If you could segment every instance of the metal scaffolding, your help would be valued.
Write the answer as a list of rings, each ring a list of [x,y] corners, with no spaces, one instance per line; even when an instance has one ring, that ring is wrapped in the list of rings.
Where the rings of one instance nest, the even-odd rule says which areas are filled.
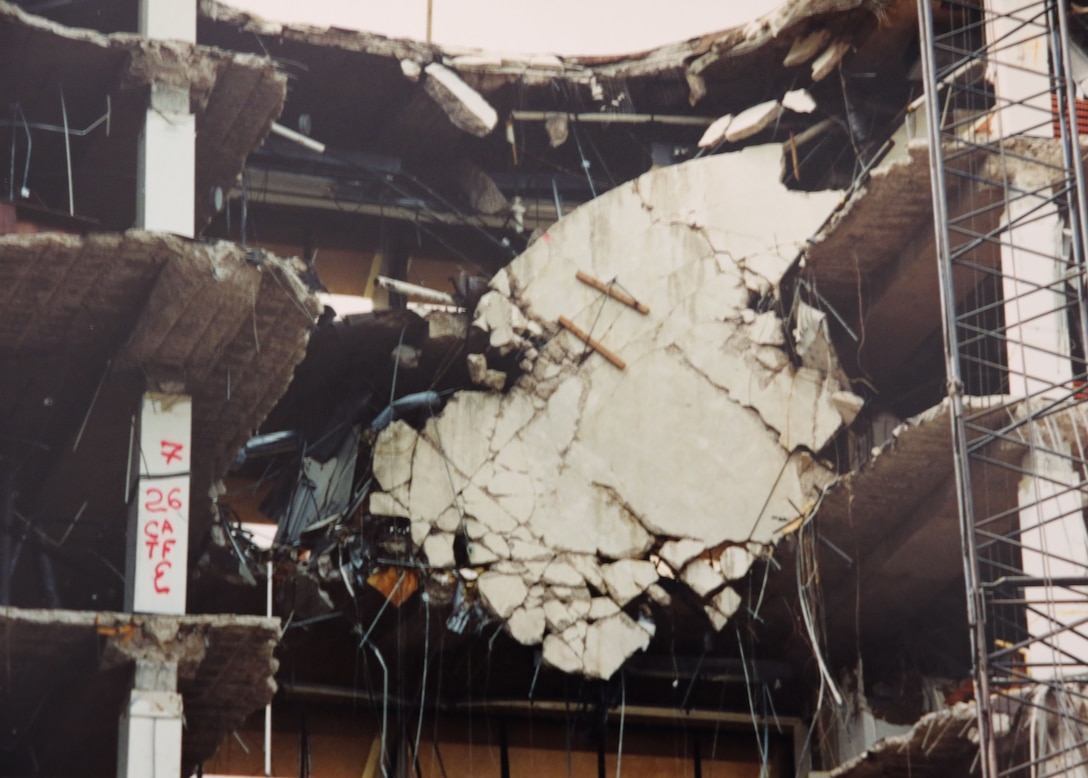
[[[1088,775],[1088,532],[1085,528],[1088,421],[1085,350],[1088,338],[1084,288],[1086,208],[1084,172],[1079,140],[1074,64],[1083,61],[1064,0],[984,0],[940,3],[918,0],[947,374],[969,619],[971,626],[981,765],[983,778],[1002,776]]]

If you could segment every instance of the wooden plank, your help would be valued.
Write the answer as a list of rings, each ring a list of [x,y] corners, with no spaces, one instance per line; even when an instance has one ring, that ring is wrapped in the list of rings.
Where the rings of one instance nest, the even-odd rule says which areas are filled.
[[[578,327],[566,317],[559,316],[559,324],[573,334],[591,348],[597,352],[618,368],[622,370],[625,369],[625,362],[618,356],[609,350]]]
[[[577,271],[576,278],[580,281],[602,292],[607,295],[645,315],[649,314],[649,308],[631,296],[617,289],[611,284],[607,284],[581,271]]]

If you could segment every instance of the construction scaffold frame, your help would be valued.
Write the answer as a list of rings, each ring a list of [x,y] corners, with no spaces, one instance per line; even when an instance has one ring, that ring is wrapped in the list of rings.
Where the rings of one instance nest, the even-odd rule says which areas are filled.
[[[972,643],[982,777],[1088,775],[1088,538],[1084,503],[1088,490],[1088,389],[1085,385],[1085,353],[1088,337],[1085,295],[1086,197],[1074,75],[1088,76],[1088,57],[1083,56],[1067,0],[977,0],[973,2],[918,0],[947,377],[968,612]]]

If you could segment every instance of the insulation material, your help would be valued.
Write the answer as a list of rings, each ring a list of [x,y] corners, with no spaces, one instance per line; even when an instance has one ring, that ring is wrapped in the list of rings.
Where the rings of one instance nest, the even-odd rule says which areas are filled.
[[[720,630],[741,602],[729,582],[745,575],[752,561],[833,475],[813,458],[844,424],[832,396],[845,390],[832,351],[821,351],[824,367],[795,366],[786,355],[786,337],[768,337],[769,312],[758,317],[752,307],[759,294],[771,294],[804,243],[836,203],[839,195],[789,192],[776,183],[777,148],[759,147],[654,171],[574,211],[499,274],[477,308],[475,327],[487,333],[490,353],[523,355],[529,369],[506,393],[461,391],[419,432],[398,421],[377,437],[373,470],[385,500],[412,521],[412,536],[426,555],[428,539],[444,535],[467,538],[470,563],[491,568],[478,579],[483,601],[518,641],[543,644],[544,661],[571,673],[606,678],[652,639],[653,621],[632,618],[658,581],[660,564],[704,601],[709,622]],[[557,324],[563,316],[624,359],[622,371]],[[608,280],[649,309],[642,312],[576,279],[577,272]],[[822,340],[818,322],[803,327],[812,342]]]

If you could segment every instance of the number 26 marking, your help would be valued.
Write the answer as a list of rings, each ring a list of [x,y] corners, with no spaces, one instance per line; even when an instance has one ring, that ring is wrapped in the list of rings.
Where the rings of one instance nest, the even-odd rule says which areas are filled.
[[[144,504],[145,509],[151,513],[166,513],[168,509],[176,510],[180,510],[183,505],[181,498],[181,491],[180,487],[175,487],[164,496],[163,491],[157,488],[149,488],[145,491],[145,495],[148,499]]]

